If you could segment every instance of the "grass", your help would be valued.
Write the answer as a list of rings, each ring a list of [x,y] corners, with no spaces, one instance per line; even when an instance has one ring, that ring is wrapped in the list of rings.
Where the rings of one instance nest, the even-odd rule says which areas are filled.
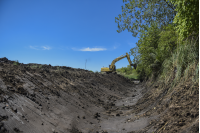
[[[61,67],[59,66],[57,66],[57,68],[56,72],[60,73],[61,75]]]
[[[19,61],[18,60],[14,62],[13,65],[19,65]]]
[[[97,71],[95,71],[95,73],[100,73]]]
[[[181,82],[184,83],[186,80],[191,78],[193,83],[199,85],[199,53],[198,38],[196,39],[187,40],[183,43],[185,44],[180,45],[170,58],[165,60],[162,66],[163,67],[163,71],[160,77],[160,80],[164,82],[166,84],[171,84],[171,87],[173,87],[177,85],[177,84]]]
[[[138,75],[134,73],[130,74],[123,73],[117,72],[117,74],[119,74],[129,79],[138,79]]]
[[[137,75],[133,74],[129,74],[131,75],[123,75],[127,78],[132,79],[138,79]]]
[[[124,68],[124,67],[116,70],[118,74],[119,74],[127,78],[132,79],[138,79],[138,75],[135,69],[131,68],[133,69],[128,68],[130,67]]]
[[[37,65],[33,65],[33,66],[30,67],[32,68],[37,68]]]
[[[95,72],[91,70],[89,71],[95,73],[99,73],[100,72],[96,71]]]

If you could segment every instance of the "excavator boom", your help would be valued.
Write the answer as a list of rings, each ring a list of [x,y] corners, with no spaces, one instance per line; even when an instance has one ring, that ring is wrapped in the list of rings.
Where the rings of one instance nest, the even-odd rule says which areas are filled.
[[[116,70],[116,68],[115,63],[120,60],[126,57],[127,57],[128,63],[129,61],[130,66],[134,66],[135,70],[136,69],[135,65],[132,64],[130,58],[129,54],[127,52],[126,55],[123,55],[117,58],[112,61],[111,66],[110,64],[108,69],[107,67],[101,68],[101,72],[107,72],[107,73],[111,72],[115,72]]]

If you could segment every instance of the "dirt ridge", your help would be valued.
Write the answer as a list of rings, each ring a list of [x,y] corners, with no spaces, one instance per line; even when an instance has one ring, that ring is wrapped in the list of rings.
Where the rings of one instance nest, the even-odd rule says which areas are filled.
[[[6,58],[0,58],[0,132],[5,133],[23,133],[95,133],[119,133],[160,132],[198,132],[198,101],[198,93],[197,88],[193,87],[192,88],[191,94],[187,94],[192,85],[190,82],[185,85],[180,86],[173,92],[169,93],[169,87],[165,87],[164,89],[158,89],[159,85],[149,84],[146,82],[135,84],[130,80],[118,74],[104,74],[94,73],[86,70],[73,68],[64,66],[53,66],[45,64],[28,63],[30,64],[17,63]],[[171,96],[169,100],[169,95]]]

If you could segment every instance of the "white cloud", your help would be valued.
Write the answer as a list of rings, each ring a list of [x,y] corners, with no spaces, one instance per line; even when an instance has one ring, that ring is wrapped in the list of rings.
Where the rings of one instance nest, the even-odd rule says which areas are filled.
[[[31,49],[40,50],[36,48],[38,46],[30,46]]]
[[[49,50],[52,49],[48,46],[42,46],[43,50]]]
[[[88,48],[90,47],[87,48],[79,49],[79,51],[104,51],[108,49],[104,48]]]
[[[37,50],[49,50],[52,49],[48,46],[40,46],[42,47],[36,46],[28,46],[32,49]]]

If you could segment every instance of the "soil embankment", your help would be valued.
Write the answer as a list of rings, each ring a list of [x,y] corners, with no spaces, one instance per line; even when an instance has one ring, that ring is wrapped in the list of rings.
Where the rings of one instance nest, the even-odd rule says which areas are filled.
[[[135,84],[129,80],[117,74],[101,74],[90,72],[86,70],[47,65],[35,64],[23,64],[13,65],[14,62],[9,60],[6,58],[0,58],[0,132],[3,133],[9,132],[10,133],[80,133],[114,133],[157,132],[198,132],[198,108],[199,104],[197,100],[198,98],[198,91],[194,88],[191,94],[186,95],[190,86],[182,86],[183,89],[171,94],[171,97],[167,96],[168,88],[163,89],[158,92],[155,92],[157,86],[148,87],[143,83]]]

